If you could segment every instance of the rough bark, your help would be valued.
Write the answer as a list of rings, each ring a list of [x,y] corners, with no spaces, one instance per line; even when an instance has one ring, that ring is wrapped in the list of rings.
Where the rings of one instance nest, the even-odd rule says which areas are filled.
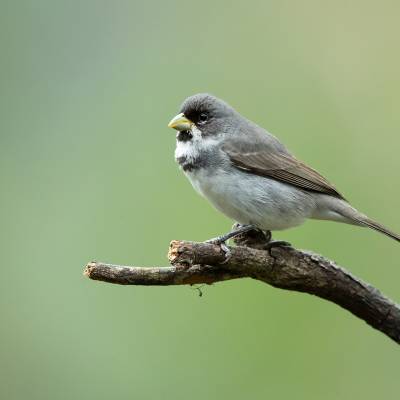
[[[150,268],[121,266],[96,262],[88,263],[84,273],[91,279],[126,285],[187,285],[204,283],[209,284],[225,280],[248,277],[259,280],[278,288],[308,293],[335,303],[360,318],[398,343],[400,343],[400,307],[382,294],[379,290],[364,282],[336,264],[320,255],[288,247],[281,247],[263,251],[267,240],[260,232],[250,232],[235,239],[237,246],[229,248],[230,254],[225,254],[221,247],[213,244],[182,241],[171,241],[168,257],[173,266],[167,267],[154,267]]]

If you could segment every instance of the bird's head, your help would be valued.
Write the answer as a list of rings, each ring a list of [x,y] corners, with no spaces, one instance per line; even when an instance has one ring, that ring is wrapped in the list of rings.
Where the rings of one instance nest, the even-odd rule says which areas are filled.
[[[179,131],[178,136],[178,140],[189,136],[195,127],[200,132],[202,137],[214,136],[225,131],[227,127],[227,124],[235,112],[227,103],[209,94],[202,94],[204,93],[191,96],[186,99],[181,106],[180,113],[171,120],[168,126]]]

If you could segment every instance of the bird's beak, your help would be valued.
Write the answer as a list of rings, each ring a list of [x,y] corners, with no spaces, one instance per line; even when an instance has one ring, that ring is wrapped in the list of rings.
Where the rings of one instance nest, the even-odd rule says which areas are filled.
[[[186,131],[190,130],[193,123],[188,119],[187,119],[183,113],[181,113],[176,116],[169,122],[168,127],[171,128],[175,129],[179,131]]]

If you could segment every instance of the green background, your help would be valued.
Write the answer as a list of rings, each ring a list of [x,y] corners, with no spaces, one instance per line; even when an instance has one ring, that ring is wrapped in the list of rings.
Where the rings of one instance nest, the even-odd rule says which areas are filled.
[[[227,231],[232,224],[195,193],[173,160],[174,134],[166,125],[185,97],[204,90],[225,99],[243,114],[277,135],[296,155],[325,174],[356,207],[399,232],[400,60],[399,1],[206,1],[0,1],[1,94],[0,143],[2,276],[0,282],[0,398],[5,399],[344,399],[399,399],[399,351],[396,344],[337,306],[308,295],[278,290],[256,281],[238,280],[203,288],[203,297],[190,287],[151,288],[117,286],[91,281],[82,275],[83,266],[90,260],[139,265],[167,265],[166,254],[170,239],[204,240]],[[311,249],[332,258],[394,299],[400,300],[400,245],[375,232],[339,224],[314,221],[274,236],[291,241],[296,247]]]

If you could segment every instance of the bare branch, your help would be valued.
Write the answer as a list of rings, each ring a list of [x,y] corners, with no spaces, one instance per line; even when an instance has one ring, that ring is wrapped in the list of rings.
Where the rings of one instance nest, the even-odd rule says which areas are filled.
[[[241,246],[231,247],[228,258],[220,247],[212,244],[182,241],[172,241],[170,245],[169,258],[172,266],[147,268],[122,266],[92,262],[87,265],[84,273],[91,279],[126,285],[180,285],[205,283],[210,284],[231,279],[250,277],[264,282],[278,288],[309,293],[337,304],[363,320],[376,329],[382,332],[400,344],[400,307],[375,288],[357,278],[331,261],[317,254],[288,247],[274,248],[268,251],[260,250],[265,244],[265,239],[252,232],[234,240]]]
[[[242,277],[230,271],[205,265],[195,265],[189,266],[179,265],[168,267],[153,267],[149,268],[143,267],[138,267],[122,266],[97,262],[91,262],[85,267],[84,274],[91,279],[117,284],[126,285],[157,285],[161,286],[176,285],[211,284],[217,282]]]

